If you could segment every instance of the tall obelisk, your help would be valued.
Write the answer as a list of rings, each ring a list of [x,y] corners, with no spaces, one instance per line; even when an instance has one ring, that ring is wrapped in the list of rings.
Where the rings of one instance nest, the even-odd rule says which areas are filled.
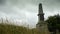
[[[38,16],[39,21],[44,21],[44,15],[43,10],[41,2],[39,5],[39,9]]]
[[[42,5],[42,3],[40,3],[39,6],[38,17],[38,24],[37,22],[36,27],[40,32],[40,34],[47,34],[47,24],[44,20],[44,15]]]

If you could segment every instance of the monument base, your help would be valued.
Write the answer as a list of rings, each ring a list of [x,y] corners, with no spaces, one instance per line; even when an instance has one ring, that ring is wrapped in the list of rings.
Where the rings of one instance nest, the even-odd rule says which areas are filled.
[[[47,22],[43,21],[42,21],[38,22],[38,24],[36,26],[36,27],[40,32],[40,34],[49,34],[48,27],[47,26]]]

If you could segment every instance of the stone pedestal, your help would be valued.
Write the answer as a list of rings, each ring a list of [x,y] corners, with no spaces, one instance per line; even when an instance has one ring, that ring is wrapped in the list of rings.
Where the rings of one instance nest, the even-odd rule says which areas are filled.
[[[42,21],[38,22],[38,24],[36,26],[40,32],[40,34],[49,34],[48,28],[47,27],[47,23],[43,21]]]

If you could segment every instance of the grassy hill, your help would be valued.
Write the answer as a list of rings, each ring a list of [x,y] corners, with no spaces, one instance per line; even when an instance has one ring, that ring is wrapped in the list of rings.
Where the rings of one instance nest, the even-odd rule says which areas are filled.
[[[5,24],[0,24],[0,34],[40,34],[38,30],[37,32],[37,29],[30,29],[26,27],[20,26],[11,25]]]

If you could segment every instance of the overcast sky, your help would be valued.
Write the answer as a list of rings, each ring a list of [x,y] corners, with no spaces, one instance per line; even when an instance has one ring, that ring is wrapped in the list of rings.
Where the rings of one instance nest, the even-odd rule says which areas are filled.
[[[25,23],[23,24],[29,24],[30,26],[31,28],[31,26],[34,27],[38,21],[38,16],[37,18],[38,11],[38,7],[39,3],[42,3],[43,7],[43,12],[45,13],[44,17],[45,15],[45,19],[47,19],[47,17],[52,15],[53,16],[55,14],[60,13],[60,0],[0,0],[0,17],[4,17],[2,18],[7,17],[9,19],[13,19],[19,22],[17,24],[21,25],[20,24],[21,22],[21,24]]]

